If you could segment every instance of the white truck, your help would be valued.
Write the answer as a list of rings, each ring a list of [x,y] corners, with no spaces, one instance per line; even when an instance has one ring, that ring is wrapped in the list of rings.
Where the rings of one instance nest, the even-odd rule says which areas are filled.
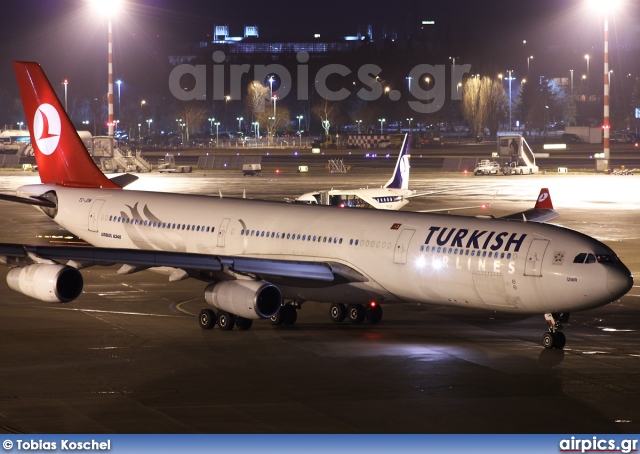
[[[157,168],[158,172],[163,173],[191,173],[193,169],[191,165],[183,165],[177,166],[175,163],[175,158],[171,153],[167,153],[164,158],[159,159]]]
[[[243,164],[242,168],[243,172],[243,176],[259,176],[261,172],[261,164],[255,163],[251,164]]]
[[[497,175],[501,170],[500,165],[496,162],[488,160],[481,160],[477,165],[474,170],[474,175]]]

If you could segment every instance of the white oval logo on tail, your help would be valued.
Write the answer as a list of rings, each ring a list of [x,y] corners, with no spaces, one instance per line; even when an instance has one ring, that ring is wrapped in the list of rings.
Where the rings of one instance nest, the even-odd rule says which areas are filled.
[[[61,130],[61,122],[59,114],[53,106],[45,103],[39,106],[35,114],[33,122],[34,136],[37,146],[41,153],[48,155],[52,154],[56,149],[59,142]]]
[[[541,193],[539,197],[538,202],[544,202],[549,196],[549,194],[547,193]]]

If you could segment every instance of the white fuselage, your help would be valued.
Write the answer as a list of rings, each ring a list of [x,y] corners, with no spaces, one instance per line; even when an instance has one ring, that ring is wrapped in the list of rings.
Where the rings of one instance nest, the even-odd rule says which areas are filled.
[[[371,300],[437,304],[518,313],[572,312],[602,306],[621,296],[625,268],[609,247],[585,235],[557,226],[527,222],[408,212],[345,209],[227,198],[120,190],[70,188],[53,185],[35,185],[19,187],[18,196],[27,197],[51,191],[57,194],[58,208],[54,221],[96,247],[164,250],[227,256],[319,262],[348,267],[365,277],[353,282],[303,286],[284,281],[277,284],[285,297],[301,301],[365,303]],[[611,262],[573,263],[579,253],[610,257]]]
[[[415,191],[406,189],[394,188],[363,188],[359,189],[333,189],[326,191],[321,191],[306,193],[294,199],[296,203],[316,205],[316,204],[338,206],[348,208],[372,208],[386,210],[399,210],[410,202],[407,197],[415,195]]]

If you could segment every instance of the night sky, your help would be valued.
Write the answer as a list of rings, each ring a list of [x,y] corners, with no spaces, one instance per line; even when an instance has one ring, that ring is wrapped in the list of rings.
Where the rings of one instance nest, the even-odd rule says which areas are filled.
[[[284,39],[309,38],[316,32],[327,38],[356,34],[358,27],[372,24],[375,35],[379,36],[385,26],[392,28],[401,38],[409,33],[411,25],[426,18],[465,32],[470,38],[470,49],[481,49],[484,57],[506,67],[510,65],[510,50],[526,39],[533,55],[541,49],[558,43],[576,48],[576,65],[585,64],[579,60],[588,51],[602,59],[602,20],[586,6],[586,0],[455,0],[437,1],[429,0],[361,1],[327,0],[316,2],[297,0],[185,0],[133,0],[125,3],[124,11],[114,19],[115,63],[116,76],[141,88],[159,74],[166,74],[167,54],[186,54],[188,43],[207,40],[215,25],[230,25],[232,35],[241,36],[244,25],[258,25],[261,38]],[[95,14],[86,0],[3,0],[3,24],[0,28],[0,90],[17,91],[11,65],[11,60],[30,60],[40,62],[54,85],[65,78],[69,79],[69,89],[84,94],[103,91],[106,83],[106,21]],[[628,2],[612,21],[612,47],[637,39],[640,20],[640,2]],[[535,64],[556,71],[554,64],[566,62],[543,62],[534,59]],[[457,54],[464,59],[469,52],[463,44]],[[522,67],[522,55],[513,56]]]

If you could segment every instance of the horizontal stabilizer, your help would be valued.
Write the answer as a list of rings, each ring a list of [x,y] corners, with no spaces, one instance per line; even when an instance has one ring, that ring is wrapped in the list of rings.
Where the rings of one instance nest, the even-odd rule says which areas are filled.
[[[25,204],[44,207],[51,208],[56,208],[56,204],[49,200],[42,198],[35,197],[27,198],[20,197],[6,194],[0,194],[0,200]]]
[[[116,184],[122,188],[123,188],[138,180],[140,178],[132,174],[126,173],[125,174],[119,175],[112,178],[110,178],[110,181]]]

